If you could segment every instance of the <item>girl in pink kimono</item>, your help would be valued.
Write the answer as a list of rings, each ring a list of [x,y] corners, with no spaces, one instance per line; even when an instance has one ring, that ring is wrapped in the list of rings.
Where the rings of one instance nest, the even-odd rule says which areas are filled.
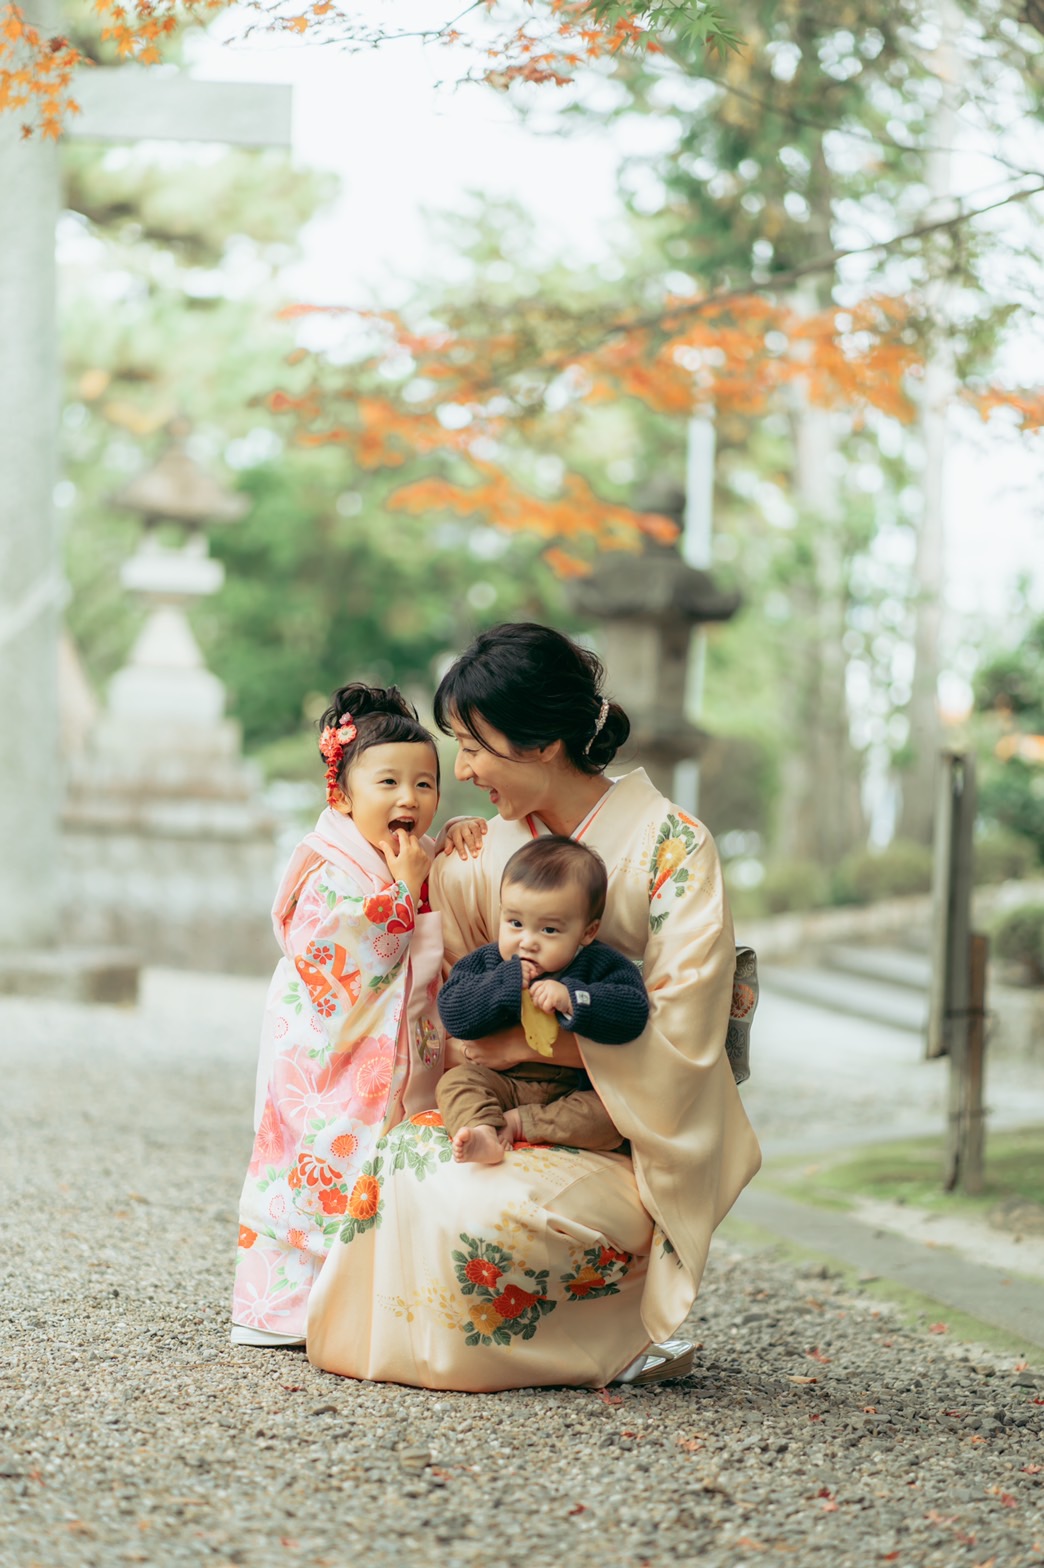
[[[308,1296],[333,1239],[346,1222],[371,1218],[378,1186],[372,1173],[375,1145],[387,1129],[433,1105],[443,1043],[435,1003],[443,952],[439,919],[427,903],[427,879],[434,845],[426,836],[439,799],[439,766],[434,741],[399,692],[355,684],[340,688],[323,718],[320,750],[327,764],[327,809],[291,857],[272,910],[276,937],[283,952],[267,998],[258,1072],[253,1153],[242,1193],[231,1339],[249,1345],[303,1344]]]

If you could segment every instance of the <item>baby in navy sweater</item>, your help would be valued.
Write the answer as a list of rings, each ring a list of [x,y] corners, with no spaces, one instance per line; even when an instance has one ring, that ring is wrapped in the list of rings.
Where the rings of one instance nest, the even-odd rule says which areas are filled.
[[[617,1149],[622,1139],[582,1069],[559,1066],[549,1059],[559,1025],[599,1044],[624,1044],[637,1038],[647,1026],[649,1004],[639,968],[596,937],[606,900],[607,874],[599,854],[573,839],[552,835],[537,838],[511,856],[502,875],[499,938],[455,963],[437,1002],[448,1033],[468,1042],[521,1023],[535,1058],[500,1073],[471,1062],[444,1073],[437,1090],[438,1104],[458,1161],[498,1164],[513,1142],[548,1143],[601,1151]]]

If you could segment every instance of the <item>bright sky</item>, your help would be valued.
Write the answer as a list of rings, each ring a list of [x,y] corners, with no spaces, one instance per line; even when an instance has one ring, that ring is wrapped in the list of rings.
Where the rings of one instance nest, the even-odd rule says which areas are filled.
[[[446,51],[407,40],[355,55],[260,34],[244,42],[223,43],[213,36],[192,46],[193,73],[214,79],[290,81],[294,86],[294,153],[302,164],[335,170],[344,181],[341,199],[305,233],[305,259],[292,272],[290,286],[299,297],[321,302],[360,303],[371,294],[386,305],[399,297],[394,280],[450,270],[451,255],[437,250],[425,223],[425,213],[460,208],[470,190],[514,197],[535,214],[548,251],[586,262],[611,259],[619,208],[614,190],[621,158],[637,149],[606,133],[552,137],[523,126],[504,100],[485,87],[438,88],[440,78],[454,75]],[[985,427],[972,415],[955,417],[948,466],[948,522],[947,603],[959,615],[1004,616],[1016,576],[1029,568],[1036,578],[1035,598],[1044,608],[1044,439]],[[395,16],[432,16],[433,5],[396,0]]]

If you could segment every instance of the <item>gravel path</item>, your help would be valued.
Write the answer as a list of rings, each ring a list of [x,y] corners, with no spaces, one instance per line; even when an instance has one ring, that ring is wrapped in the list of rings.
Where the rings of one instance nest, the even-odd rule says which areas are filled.
[[[1044,1373],[934,1333],[914,1334],[846,1290],[838,1276],[716,1246],[692,1327],[703,1347],[696,1375],[681,1384],[641,1390],[517,1392],[492,1396],[441,1395],[341,1380],[314,1372],[300,1353],[235,1350],[226,1337],[236,1198],[248,1150],[255,1036],[263,984],[154,972],[136,1014],[7,1000],[0,1003],[5,1116],[0,1158],[9,1204],[8,1267],[0,1292],[5,1345],[0,1423],[0,1565],[16,1568],[127,1564],[347,1565],[364,1558],[368,1564],[586,1565],[683,1563],[718,1568],[894,1563],[899,1568],[1023,1568],[1044,1563]]]

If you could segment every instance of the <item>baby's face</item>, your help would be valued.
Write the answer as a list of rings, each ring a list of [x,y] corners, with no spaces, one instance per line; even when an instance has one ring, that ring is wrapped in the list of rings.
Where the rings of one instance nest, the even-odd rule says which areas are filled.
[[[599,921],[589,921],[587,900],[583,890],[571,883],[557,889],[541,892],[512,883],[505,883],[502,888],[498,943],[500,954],[505,960],[516,956],[534,963],[542,973],[556,973],[567,966],[580,948],[594,939]]]

